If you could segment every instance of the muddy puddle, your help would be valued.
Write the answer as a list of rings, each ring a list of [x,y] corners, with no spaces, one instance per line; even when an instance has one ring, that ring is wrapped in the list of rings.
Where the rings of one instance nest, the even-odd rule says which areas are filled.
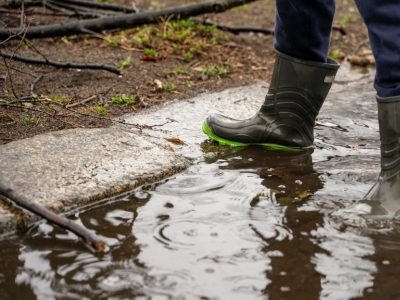
[[[201,159],[184,172],[160,182],[102,202],[94,207],[75,212],[70,218],[103,236],[108,246],[106,253],[99,255],[90,251],[72,234],[43,222],[34,225],[24,234],[0,243],[0,299],[273,299],[400,299],[398,286],[400,271],[400,224],[385,217],[385,204],[365,203],[362,199],[377,178],[379,170],[379,144],[374,93],[371,86],[372,75],[367,78],[362,74],[352,73],[349,80],[345,75],[333,88],[318,119],[315,134],[315,150],[286,153],[251,147],[232,153],[221,154],[219,158]],[[180,132],[179,137],[188,145],[174,148],[176,153],[197,158],[206,145],[199,145],[206,139],[199,129],[203,119],[213,110],[241,118],[256,108],[265,90],[263,84],[202,98],[188,103],[178,102],[151,114],[132,120],[133,123],[163,122],[163,118],[174,116],[175,122],[165,123],[159,134]],[[155,141],[165,142],[164,136],[151,132]]]
[[[375,176],[356,171],[375,157],[364,153],[362,161],[357,164],[355,157],[327,155],[327,149],[287,153],[266,150],[258,147],[251,147],[207,162],[200,162],[182,173],[158,183],[106,201],[88,210],[75,213],[71,218],[104,237],[109,248],[105,254],[97,255],[88,250],[72,234],[42,222],[32,227],[26,235],[1,243],[0,283],[1,299],[399,299],[398,280],[400,273],[400,228],[394,221],[379,221],[363,216],[370,212],[370,207],[359,200],[372,184]],[[328,162],[337,171],[344,165],[352,164],[352,173],[322,172]],[[337,194],[347,196],[340,199]]]

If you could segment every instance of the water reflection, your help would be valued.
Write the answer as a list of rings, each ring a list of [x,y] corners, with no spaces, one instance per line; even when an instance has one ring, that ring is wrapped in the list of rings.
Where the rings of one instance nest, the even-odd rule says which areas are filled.
[[[191,277],[172,278],[175,284],[169,292],[176,297],[182,296],[193,297],[214,297],[224,299],[265,299],[265,293],[270,294],[267,287],[274,285],[275,268],[272,267],[273,262],[286,260],[293,248],[292,243],[295,234],[288,224],[285,212],[288,206],[280,204],[300,202],[307,196],[323,186],[313,170],[310,151],[297,153],[269,152],[260,148],[248,148],[239,153],[219,160],[213,164],[193,166],[186,174],[179,175],[150,193],[153,199],[157,199],[140,208],[133,232],[139,242],[147,250],[141,252],[138,257],[141,262],[150,268],[149,274],[156,277],[160,275],[170,277],[174,274],[191,274]],[[278,290],[286,289],[283,284]],[[309,256],[307,264],[311,265]]]
[[[373,286],[374,273],[376,273],[377,269],[375,262],[371,261],[368,257],[374,254],[375,250],[372,239],[366,236],[362,236],[359,232],[347,228],[343,229],[342,225],[335,222],[327,216],[325,216],[323,225],[311,234],[321,249],[313,256],[312,262],[316,265],[315,270],[326,277],[321,279],[322,290],[320,299],[352,299],[356,297],[361,297],[366,289]]]
[[[262,148],[248,148],[238,153],[227,156],[212,163],[195,165],[185,172],[156,185],[148,186],[92,209],[72,216],[75,221],[104,236],[109,246],[109,251],[101,256],[91,253],[71,234],[43,223],[32,229],[28,236],[2,245],[0,259],[0,288],[4,299],[18,298],[23,290],[24,299],[362,299],[396,299],[397,282],[388,279],[389,275],[399,275],[399,226],[392,222],[372,224],[361,216],[369,212],[365,203],[348,199],[332,202],[333,186],[351,190],[357,195],[364,184],[348,180],[338,181],[338,174],[318,173],[312,162],[312,151],[287,153],[281,152],[269,152]]]

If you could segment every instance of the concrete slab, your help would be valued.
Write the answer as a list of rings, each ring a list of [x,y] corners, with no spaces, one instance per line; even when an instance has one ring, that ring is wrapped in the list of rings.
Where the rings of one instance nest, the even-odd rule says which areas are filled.
[[[170,151],[163,149],[140,136],[113,128],[101,129],[74,129],[50,133],[10,143],[0,147],[0,181],[6,186],[13,189],[22,195],[56,212],[65,212],[72,209],[134,188],[145,183],[154,182],[180,171],[188,166],[188,160]],[[37,219],[30,214],[25,214],[14,208],[4,200],[1,204],[0,215],[0,233],[15,229],[18,224],[15,214],[17,214],[19,222],[29,222]]]

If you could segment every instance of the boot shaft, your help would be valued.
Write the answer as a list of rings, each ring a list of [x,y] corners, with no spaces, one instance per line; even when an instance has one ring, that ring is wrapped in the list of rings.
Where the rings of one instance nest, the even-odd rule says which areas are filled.
[[[304,93],[316,99],[325,99],[330,89],[340,65],[335,61],[329,58],[327,63],[322,63],[302,60],[277,52],[271,84],[269,88],[271,94],[276,92],[277,93],[294,87],[300,90]],[[321,107],[322,103],[318,106]]]
[[[380,133],[381,149],[381,175],[385,178],[389,178],[399,173],[400,171],[400,145],[399,141],[400,135],[400,96],[384,98],[377,96],[378,110],[378,117]]]
[[[340,64],[330,58],[327,63],[322,63],[300,60],[278,52],[277,55],[270,87],[261,110],[263,114],[270,115],[274,115],[280,119],[298,126],[302,132],[301,135],[308,140],[305,144],[312,144],[313,140],[313,129],[315,125],[315,121],[321,107],[331,87]]]

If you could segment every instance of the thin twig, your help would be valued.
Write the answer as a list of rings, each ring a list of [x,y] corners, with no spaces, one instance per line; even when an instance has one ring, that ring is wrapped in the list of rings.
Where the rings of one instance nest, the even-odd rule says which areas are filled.
[[[35,79],[32,83],[30,89],[30,95],[33,99],[36,98],[34,92],[34,88],[37,83],[43,78],[43,75],[41,75]]]
[[[37,76],[21,70],[15,67],[11,66],[9,66],[10,69],[26,75],[32,77],[36,78]],[[1,62],[0,61],[0,65],[6,66],[5,65],[5,64]]]
[[[105,243],[97,236],[95,234],[79,224],[72,221],[62,216],[56,214],[44,207],[37,204],[26,197],[19,194],[12,189],[5,186],[0,181],[0,194],[6,197],[18,205],[38,215],[52,223],[57,225],[72,232],[83,239],[84,241],[94,249],[99,252],[103,252],[105,247]]]
[[[7,70],[7,74],[6,74],[10,80],[11,91],[12,91],[14,97],[17,98],[18,98],[18,97],[14,89],[12,78],[11,74],[10,69],[6,60],[3,52],[0,49],[0,54],[3,59],[5,65]]]
[[[30,111],[36,111],[47,115],[74,128],[83,127],[82,125],[80,126],[76,124],[69,122],[59,118],[57,118],[57,114],[56,116],[57,111],[53,110],[53,113],[46,112],[46,111],[35,108],[29,107],[24,107],[10,103],[0,103],[0,106],[4,106],[13,108],[17,108],[21,109],[22,108],[26,109]],[[42,102],[46,100],[42,100],[44,99],[25,101],[21,101],[19,98],[16,102],[20,101],[21,102]],[[49,101],[53,103],[55,102]]]
[[[120,75],[122,71],[114,67],[107,65],[93,64],[81,63],[83,64],[77,63],[68,63],[70,62],[65,63],[49,60],[42,60],[25,57],[17,55],[13,55],[8,53],[1,53],[3,57],[3,58],[7,58],[28,63],[35,64],[40,64],[53,66],[59,68],[64,68],[87,69],[98,69],[107,71]]]
[[[46,2],[47,4],[51,4],[56,7],[60,7],[62,9],[66,9],[74,12],[74,15],[78,17],[93,18],[100,18],[111,14],[106,14],[92,10],[87,10],[77,7],[73,5],[66,4],[62,2],[58,1],[47,0]]]
[[[106,10],[122,12],[127,13],[137,13],[138,9],[134,7],[125,6],[113,4],[97,2],[93,2],[77,0],[64,0],[63,2],[91,8],[96,8]]]
[[[25,20],[26,22],[25,9],[24,0],[22,0],[21,3],[21,19],[20,26],[21,28],[25,28]]]
[[[16,123],[17,121],[12,117],[7,114],[0,112],[0,116],[5,116],[7,118],[12,121],[9,122],[7,123],[0,123],[0,126],[8,126]],[[2,117],[3,120],[4,117]]]
[[[66,16],[71,17],[75,16],[75,13],[72,13],[66,12],[62,9],[57,7],[46,1],[44,3],[45,8],[50,10],[63,15]]]
[[[98,96],[94,95],[92,96],[87,98],[79,102],[78,102],[71,104],[65,106],[65,108],[71,108],[85,103],[90,101],[91,100],[95,99]]]

